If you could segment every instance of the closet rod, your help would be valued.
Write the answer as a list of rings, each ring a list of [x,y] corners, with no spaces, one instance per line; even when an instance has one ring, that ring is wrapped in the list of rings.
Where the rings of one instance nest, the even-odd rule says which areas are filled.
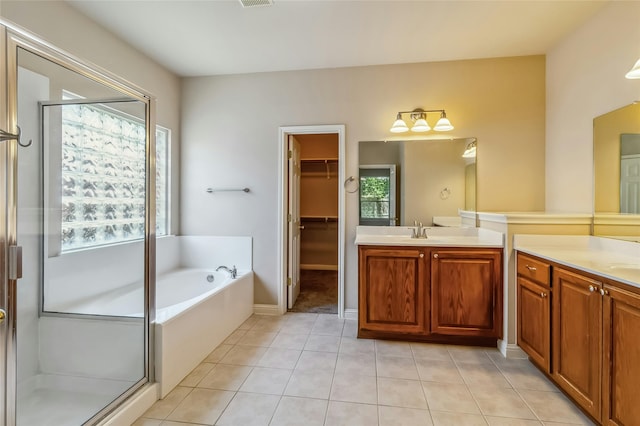
[[[322,222],[326,223],[331,222],[338,222],[338,218],[336,217],[332,217],[326,216],[328,217],[316,216],[301,216],[301,220],[309,222]]]

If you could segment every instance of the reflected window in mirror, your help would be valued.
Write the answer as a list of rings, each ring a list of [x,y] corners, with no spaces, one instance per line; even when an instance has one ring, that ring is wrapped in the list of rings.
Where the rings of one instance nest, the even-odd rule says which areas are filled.
[[[364,165],[360,167],[359,172],[360,176],[359,207],[360,214],[359,225],[380,226],[395,226],[397,221],[396,212],[396,164],[381,164],[379,165]]]

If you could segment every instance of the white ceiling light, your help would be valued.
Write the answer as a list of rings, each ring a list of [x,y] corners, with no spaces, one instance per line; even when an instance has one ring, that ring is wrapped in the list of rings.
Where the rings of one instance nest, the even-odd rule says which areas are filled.
[[[247,8],[265,6],[269,6],[273,5],[273,1],[271,0],[239,0],[243,8]]]
[[[393,133],[403,133],[409,131],[409,127],[403,119],[401,114],[409,114],[409,117],[412,121],[414,123],[410,130],[413,132],[425,132],[431,130],[431,128],[426,120],[427,118],[427,113],[434,112],[440,112],[441,116],[433,130],[440,131],[449,131],[454,129],[450,122],[446,117],[446,113],[444,109],[430,110],[424,110],[420,108],[417,108],[412,111],[402,111],[398,112],[395,120],[390,130]]]
[[[638,60],[632,68],[625,76],[628,79],[640,79],[640,59],[638,59]]]

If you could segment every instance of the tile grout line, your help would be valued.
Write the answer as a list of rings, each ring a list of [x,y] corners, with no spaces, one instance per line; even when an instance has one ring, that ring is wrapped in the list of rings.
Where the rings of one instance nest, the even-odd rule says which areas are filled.
[[[429,419],[430,419],[432,425],[436,424],[435,423],[430,405],[424,387],[423,383],[422,378],[420,375],[420,371],[418,370],[417,361],[415,357],[415,354],[413,346],[409,343],[410,350],[411,352],[415,367],[418,374],[418,378],[423,395],[425,399],[425,401],[429,415]]]
[[[447,346],[447,350],[452,359],[457,370],[462,379],[467,391],[470,395],[474,402],[485,424],[489,424],[484,413],[477,400],[470,388],[467,380],[460,369],[459,365],[459,361],[457,361],[450,351],[449,346]],[[483,354],[488,357],[485,351],[483,350]]]
[[[536,418],[536,419],[540,424],[544,425],[543,421],[538,414],[509,379],[504,373],[504,372],[496,362],[490,357],[489,357],[491,361],[496,367],[504,377],[511,386],[514,391]]]

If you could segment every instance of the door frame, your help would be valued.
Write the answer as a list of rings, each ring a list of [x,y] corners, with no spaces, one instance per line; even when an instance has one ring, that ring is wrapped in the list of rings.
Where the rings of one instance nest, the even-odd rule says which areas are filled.
[[[287,219],[288,205],[288,136],[306,134],[338,134],[338,140],[338,268],[338,318],[345,318],[344,289],[344,260],[345,226],[345,192],[344,185],[340,184],[345,178],[345,125],[339,124],[333,125],[283,126],[279,127],[278,144],[278,244],[277,254],[278,258],[277,274],[278,292],[278,311],[281,315],[287,312],[287,262],[288,258],[287,243],[288,223]]]

